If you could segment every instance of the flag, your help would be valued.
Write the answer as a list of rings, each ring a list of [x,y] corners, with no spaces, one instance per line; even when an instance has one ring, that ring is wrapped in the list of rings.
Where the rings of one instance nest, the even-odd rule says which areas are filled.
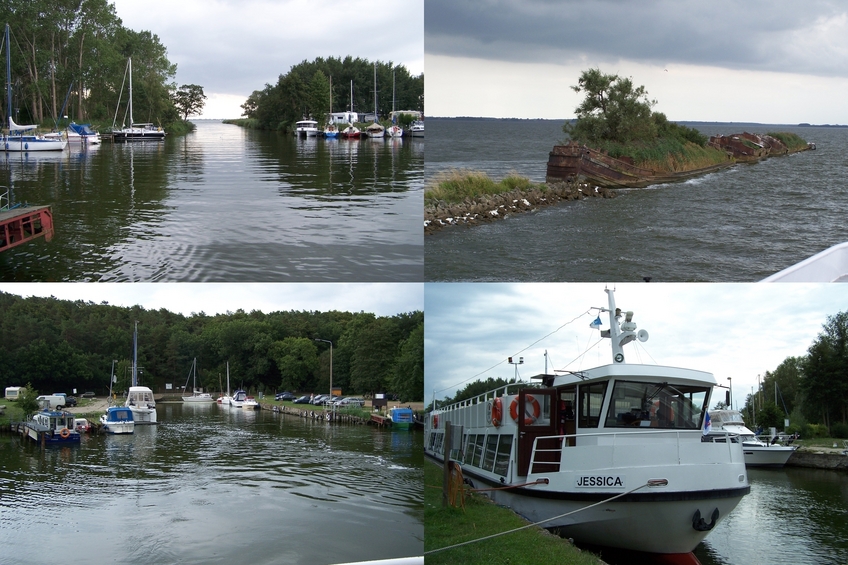
[[[705,436],[709,434],[711,430],[711,421],[709,413],[707,412],[705,417],[704,424],[703,435],[706,435]]]
[[[598,315],[594,321],[590,323],[590,328],[594,329],[598,329],[600,328],[602,323],[600,318]]]

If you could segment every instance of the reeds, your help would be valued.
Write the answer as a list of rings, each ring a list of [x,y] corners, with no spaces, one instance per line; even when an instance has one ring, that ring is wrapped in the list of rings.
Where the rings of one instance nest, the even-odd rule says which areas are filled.
[[[528,179],[515,172],[511,172],[505,177],[499,181],[492,180],[485,172],[465,169],[450,169],[436,174],[426,188],[424,193],[425,205],[441,201],[452,203],[458,203],[463,201],[467,198],[473,199],[483,195],[499,194],[516,190],[526,190],[536,187],[543,188],[543,185],[534,184]]]

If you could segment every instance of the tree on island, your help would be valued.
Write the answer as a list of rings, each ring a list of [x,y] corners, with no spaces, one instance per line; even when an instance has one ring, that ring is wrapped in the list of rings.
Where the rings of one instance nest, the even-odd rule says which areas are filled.
[[[199,115],[205,106],[205,101],[208,97],[204,94],[202,86],[192,84],[190,85],[182,85],[173,97],[173,103],[182,116],[183,121],[187,120],[190,115]]]

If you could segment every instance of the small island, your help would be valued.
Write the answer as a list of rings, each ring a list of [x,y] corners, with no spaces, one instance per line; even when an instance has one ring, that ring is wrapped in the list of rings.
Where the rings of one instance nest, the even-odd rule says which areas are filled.
[[[475,225],[562,201],[594,197],[610,198],[615,196],[614,188],[637,188],[661,183],[676,182],[745,162],[755,162],[771,156],[788,154],[816,148],[795,134],[782,132],[759,134],[745,132],[708,138],[696,129],[669,121],[663,113],[651,111],[657,101],[648,99],[644,86],[634,87],[631,79],[602,73],[599,69],[584,70],[573,90],[586,95],[575,111],[576,119],[562,126],[567,140],[553,147],[547,163],[546,183],[536,184],[512,174],[498,183],[476,171],[453,171],[437,176],[425,192],[425,234],[431,234],[449,225]]]

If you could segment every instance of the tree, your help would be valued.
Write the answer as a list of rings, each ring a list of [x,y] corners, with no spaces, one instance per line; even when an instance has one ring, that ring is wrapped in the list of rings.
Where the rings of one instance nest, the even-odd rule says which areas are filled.
[[[314,375],[319,365],[316,345],[312,340],[305,338],[288,337],[281,341],[275,342],[271,348],[271,355],[275,360],[281,374],[281,387],[286,390],[297,391],[305,391],[314,380]]]
[[[18,406],[24,414],[24,420],[29,419],[29,416],[39,410],[37,399],[39,392],[32,387],[31,383],[28,383],[19,393],[18,400]]]
[[[423,399],[424,377],[424,322],[414,329],[400,347],[400,352],[395,365],[392,383],[393,391],[399,395],[402,401],[415,401]]]
[[[829,316],[823,330],[808,350],[808,355],[803,365],[803,375],[801,386],[805,400],[805,414],[812,420],[818,420],[830,429],[832,423],[838,420],[844,423],[848,420],[848,311],[833,316]]]
[[[589,144],[597,144],[603,141],[612,141],[624,143],[655,138],[657,133],[653,120],[651,108],[657,103],[647,99],[647,92],[643,85],[635,89],[631,79],[602,73],[599,69],[590,69],[582,72],[577,85],[570,88],[578,93],[585,92],[585,99],[575,110],[577,121],[573,123],[566,123],[562,128],[573,140]]]
[[[204,93],[202,86],[192,84],[190,85],[184,85],[179,88],[174,96],[173,101],[175,106],[181,114],[184,121],[190,116],[202,113],[207,97]]]

